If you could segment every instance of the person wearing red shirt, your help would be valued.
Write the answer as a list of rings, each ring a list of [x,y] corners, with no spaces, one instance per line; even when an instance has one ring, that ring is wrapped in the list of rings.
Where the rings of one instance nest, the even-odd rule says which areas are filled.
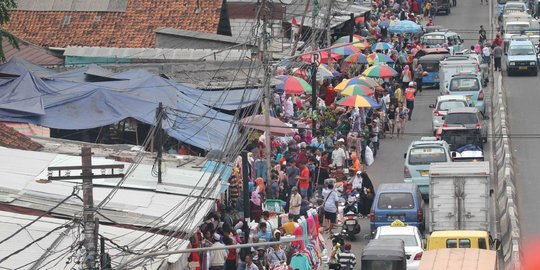
[[[413,0],[412,3],[412,12],[416,14],[420,13],[419,12],[419,7],[418,2],[417,0]]]
[[[307,192],[309,188],[310,182],[309,173],[309,169],[304,162],[300,162],[302,163],[299,163],[300,169],[300,173],[297,177],[298,182],[297,183],[299,190],[300,193],[303,198],[307,198]]]

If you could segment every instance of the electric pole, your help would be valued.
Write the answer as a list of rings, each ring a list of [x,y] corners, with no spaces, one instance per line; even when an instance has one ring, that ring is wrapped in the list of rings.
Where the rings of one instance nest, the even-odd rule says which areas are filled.
[[[318,88],[317,76],[319,61],[321,60],[315,58],[319,58],[314,56],[314,61],[311,66],[311,76],[312,98],[311,102],[312,112],[312,137],[317,136],[316,133],[316,126],[317,120],[316,122],[317,102],[317,86]],[[320,54],[316,54],[317,56]]]
[[[268,48],[268,44],[270,40],[270,34],[267,30],[268,24],[268,18],[267,18],[270,13],[267,9],[267,0],[262,0],[261,13],[263,17],[263,21],[262,44],[262,58],[264,70],[264,104],[265,128],[265,138],[266,144],[265,146],[266,164],[267,169],[266,174],[266,181],[270,181],[271,177],[271,148],[270,125],[270,99],[272,95],[271,91],[270,82],[271,78],[270,55]]]
[[[95,211],[93,199],[93,179],[98,178],[120,178],[125,177],[123,173],[114,174],[114,169],[119,169],[123,170],[124,165],[120,164],[114,165],[92,165],[92,153],[90,147],[82,147],[81,152],[81,166],[68,166],[48,167],[49,181],[58,180],[71,180],[82,179],[83,203],[83,217],[84,237],[83,244],[86,250],[86,257],[84,263],[86,269],[96,269],[96,263],[98,258],[97,254],[97,240],[99,220],[95,217],[94,213]],[[94,169],[101,169],[101,175],[94,175],[92,171]],[[71,171],[80,171],[81,171],[80,175],[71,175]],[[54,172],[58,172],[58,176],[53,176]],[[107,174],[107,170],[111,170],[110,174]]]
[[[157,124],[155,134],[156,134],[156,138],[155,143],[156,141],[157,159],[157,165],[158,183],[162,183],[162,166],[163,142],[162,129],[163,111],[163,107],[162,102],[159,102],[158,109],[157,107],[156,114],[156,118]]]

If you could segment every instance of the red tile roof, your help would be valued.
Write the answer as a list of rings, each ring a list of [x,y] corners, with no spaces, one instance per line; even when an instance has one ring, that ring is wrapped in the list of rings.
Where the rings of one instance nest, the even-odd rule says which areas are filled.
[[[19,51],[11,45],[7,39],[2,39],[2,46],[5,54],[6,62],[15,57],[21,58],[27,61],[37,65],[44,66],[57,66],[63,64],[63,60],[49,53],[47,49],[34,45],[22,40],[18,39]]]
[[[41,149],[43,146],[40,144],[31,140],[30,138],[20,133],[14,129],[0,122],[0,146],[17,149],[35,151]]]
[[[15,10],[11,12],[9,24],[6,28],[18,37],[40,46],[65,47],[69,45],[77,45],[86,46],[146,48],[154,47],[155,41],[154,29],[166,27],[211,33],[217,33],[222,4],[222,0],[129,0],[126,12],[87,12],[61,11],[29,11]],[[68,23],[64,25],[66,16],[71,16]],[[198,2],[201,8],[197,9]],[[196,10],[200,11],[197,15]]]

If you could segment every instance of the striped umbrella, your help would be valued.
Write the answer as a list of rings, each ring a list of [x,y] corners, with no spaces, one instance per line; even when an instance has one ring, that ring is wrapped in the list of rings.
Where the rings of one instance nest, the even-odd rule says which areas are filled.
[[[357,84],[355,85],[351,85],[346,87],[341,93],[342,96],[352,96],[356,95],[361,96],[369,96],[373,95],[374,91],[374,90],[369,87],[362,85]]]
[[[364,96],[362,96],[354,95],[349,97],[345,97],[336,102],[337,105],[342,106],[354,107],[365,108],[377,108],[381,106],[374,100],[368,97]]]
[[[342,91],[349,86],[356,85],[361,85],[373,89],[371,90],[376,90],[377,86],[377,85],[370,82],[362,78],[354,77],[356,78],[348,79],[344,80],[336,86],[335,86],[334,90],[338,91]]]
[[[381,78],[389,78],[397,76],[398,74],[395,70],[387,65],[381,64],[379,65],[375,65],[365,70],[362,74],[363,75],[368,77]]]
[[[350,55],[344,59],[344,62],[354,64],[352,63],[365,64],[369,63],[367,58],[364,54],[360,53],[356,53],[351,55]]]
[[[374,43],[371,48],[372,48],[373,51],[379,50],[383,51],[384,50],[389,50],[393,48],[392,44],[383,42],[376,42],[378,43]]]
[[[355,46],[351,45],[342,46],[340,45],[339,47],[335,47],[331,48],[331,51],[332,53],[336,53],[342,56],[347,56],[360,52],[360,49],[356,48]]]
[[[389,56],[385,54],[377,53],[374,53],[367,55],[367,60],[370,65],[374,64],[385,63],[392,63],[394,62],[392,58]]]
[[[363,76],[358,76],[360,77],[357,77],[361,83],[368,85],[378,91],[384,91],[384,89],[381,85],[380,82],[378,82],[376,78],[367,77]]]
[[[341,75],[339,74],[341,73],[336,70],[332,68],[331,68],[326,64],[321,64],[321,66],[330,71],[331,71],[333,76],[336,76]]]
[[[285,75],[282,75],[277,77],[281,82],[280,84],[276,85],[276,87],[275,88],[277,92],[284,92],[287,94],[301,94],[306,93],[310,94],[312,90],[311,85],[305,81],[305,80],[298,77]]]

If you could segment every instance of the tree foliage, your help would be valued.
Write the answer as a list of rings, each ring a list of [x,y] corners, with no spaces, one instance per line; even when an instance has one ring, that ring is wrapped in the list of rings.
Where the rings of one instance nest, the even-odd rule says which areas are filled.
[[[9,32],[5,30],[4,25],[9,22],[9,15],[11,11],[17,7],[15,0],[0,0],[0,45],[5,37],[14,48],[19,49],[19,45],[18,44],[17,39],[14,35]],[[0,59],[5,62],[5,56],[3,46],[0,46]]]

